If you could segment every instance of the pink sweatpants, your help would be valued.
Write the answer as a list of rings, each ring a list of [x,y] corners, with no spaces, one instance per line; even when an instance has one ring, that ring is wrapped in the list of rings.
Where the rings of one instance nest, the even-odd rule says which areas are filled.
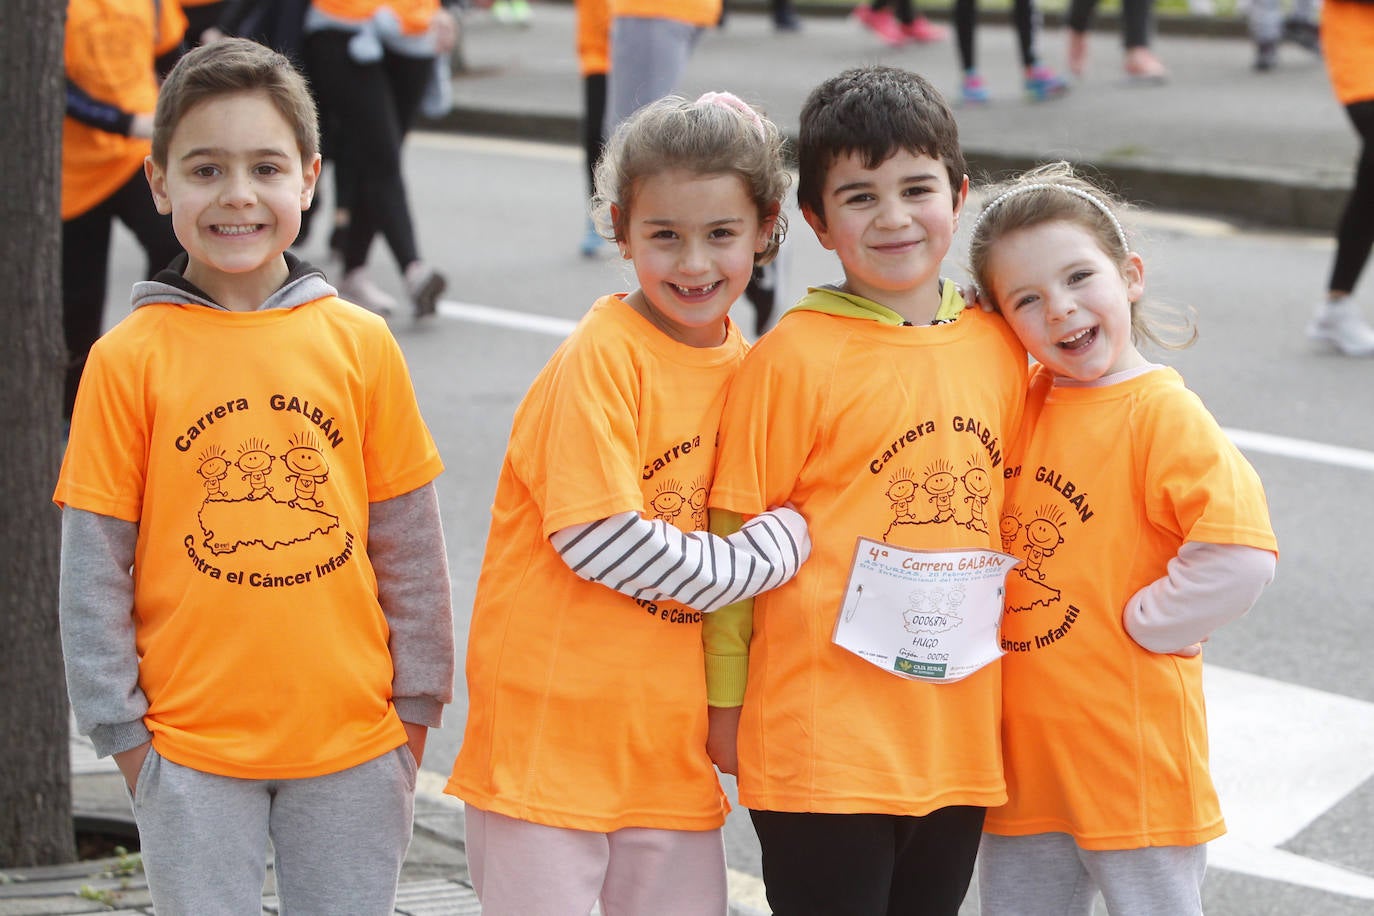
[[[587,916],[599,899],[602,916],[723,916],[729,908],[723,840],[721,830],[694,831],[630,828],[604,833],[552,827],[516,819],[468,806],[465,810],[467,857],[472,881],[486,916]]]

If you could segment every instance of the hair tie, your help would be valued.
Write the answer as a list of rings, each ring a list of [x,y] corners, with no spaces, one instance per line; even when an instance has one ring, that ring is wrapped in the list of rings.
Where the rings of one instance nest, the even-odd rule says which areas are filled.
[[[725,92],[708,91],[699,96],[694,104],[698,106],[711,105],[736,111],[748,118],[758,132],[761,140],[767,140],[767,131],[762,119],[756,110],[733,93]]]
[[[1080,188],[1056,183],[1033,182],[1015,186],[1005,191],[985,206],[973,224],[971,234],[975,237],[982,222],[993,210],[1007,200],[1020,194],[1035,190],[1057,190],[1070,194],[1088,202],[1106,216],[1114,228],[1124,251],[1131,251],[1124,229],[1116,216],[1104,202],[1092,194]]]

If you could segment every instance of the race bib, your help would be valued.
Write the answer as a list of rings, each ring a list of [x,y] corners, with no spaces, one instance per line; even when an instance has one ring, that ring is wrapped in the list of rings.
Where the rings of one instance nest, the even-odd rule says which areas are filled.
[[[929,682],[951,682],[960,680],[1003,655],[998,639],[1003,607],[1005,577],[1020,560],[992,549],[968,549],[944,551],[910,550],[859,537],[843,601],[832,638],[836,644],[875,665],[898,676]]]

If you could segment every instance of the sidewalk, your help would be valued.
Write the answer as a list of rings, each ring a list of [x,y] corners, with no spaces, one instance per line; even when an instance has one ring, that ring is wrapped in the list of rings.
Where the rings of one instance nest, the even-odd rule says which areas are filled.
[[[1161,24],[1152,46],[1173,74],[1166,86],[1129,86],[1122,77],[1119,32],[1106,21],[1092,34],[1089,70],[1064,99],[1041,103],[1024,101],[1013,30],[989,13],[977,32],[977,60],[994,97],[988,106],[957,108],[961,137],[975,180],[1056,157],[1095,166],[1135,203],[1216,215],[1255,224],[1331,231],[1350,185],[1358,147],[1354,131],[1333,96],[1321,60],[1296,46],[1283,46],[1278,69],[1262,74],[1251,70],[1254,51],[1239,20],[1177,18]],[[793,137],[801,104],[812,86],[846,67],[874,63],[905,66],[923,73],[954,101],[961,77],[952,41],[891,49],[842,15],[807,15],[800,33],[775,33],[760,4],[735,0],[725,28],[704,35],[686,71],[682,93],[690,97],[710,89],[728,89],[763,107]],[[570,3],[537,3],[531,27],[500,25],[483,11],[465,17],[461,64],[454,80],[455,110],[428,128],[577,143],[582,93],[574,45],[574,12]],[[1039,36],[1042,61],[1062,71],[1067,32],[1051,18]]]
[[[441,793],[443,778],[431,771],[422,771],[417,789],[414,835],[403,868],[395,912],[399,916],[479,916],[481,909],[468,880],[462,837],[462,803]],[[143,872],[136,868],[122,876],[118,859],[82,861],[68,865],[8,870],[0,874],[0,916],[66,916],[70,914],[102,913],[108,916],[149,916],[153,911]],[[136,834],[121,777],[111,758],[97,759],[89,740],[73,734],[71,745],[74,814],[83,827],[119,836]],[[263,913],[277,914],[269,859],[268,895],[263,898]]]

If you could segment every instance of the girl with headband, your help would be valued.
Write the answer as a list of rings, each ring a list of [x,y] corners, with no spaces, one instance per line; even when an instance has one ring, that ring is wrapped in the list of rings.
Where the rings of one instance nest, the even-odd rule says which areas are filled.
[[[639,288],[600,298],[539,374],[517,411],[497,490],[469,635],[466,673],[470,703],[465,735],[447,791],[466,801],[467,852],[473,884],[488,916],[586,916],[599,901],[602,913],[723,916],[728,906],[722,827],[728,807],[706,749],[708,726],[701,616],[788,580],[810,551],[806,525],[789,507],[762,513],[726,539],[707,533],[706,496],[713,480],[718,426],[726,389],[748,346],[728,315],[757,263],[773,257],[786,229],[780,206],[788,184],[778,128],[729,93],[709,93],[692,103],[672,96],[641,109],[614,132],[598,164],[594,210],[600,227],[633,265]]]
[[[1037,363],[1031,373],[1022,436],[1007,465],[1007,497],[1001,525],[1004,550],[1024,560],[1008,578],[1003,626],[1004,749],[1009,801],[988,813],[978,863],[983,916],[1089,916],[1100,891],[1112,916],[1200,916],[1207,843],[1226,830],[1208,770],[1201,646],[1215,629],[1247,612],[1274,574],[1277,547],[1259,477],[1175,370],[1150,362],[1136,346],[1142,339],[1166,346],[1191,343],[1191,327],[1186,339],[1150,319],[1141,308],[1145,271],[1117,215],[1121,204],[1058,162],[996,188],[972,229],[970,264],[981,297],[1004,316]]]

